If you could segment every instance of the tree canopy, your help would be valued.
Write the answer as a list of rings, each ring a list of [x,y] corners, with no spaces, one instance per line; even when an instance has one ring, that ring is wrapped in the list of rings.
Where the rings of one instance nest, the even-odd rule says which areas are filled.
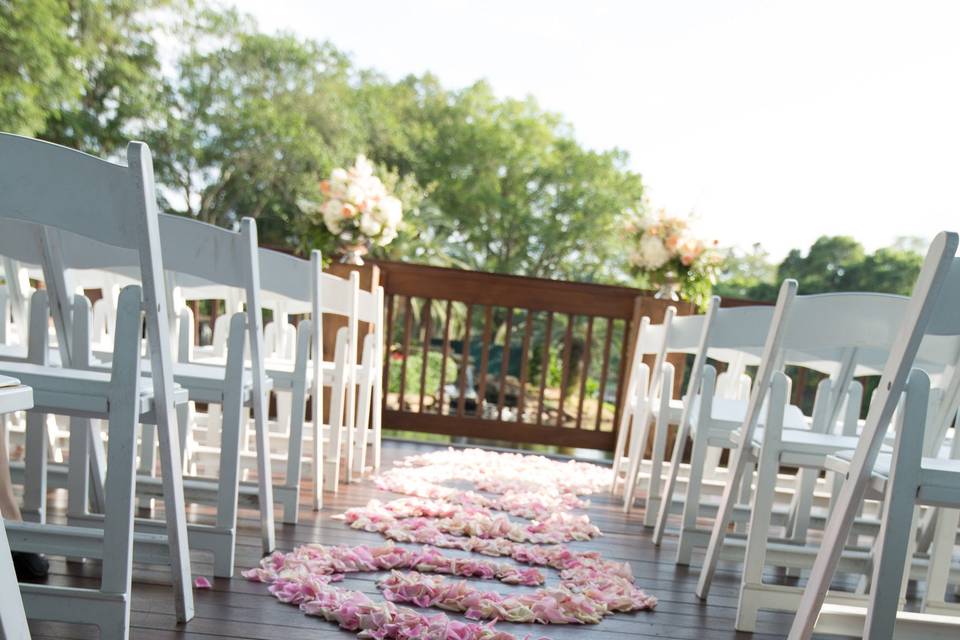
[[[757,245],[753,253],[728,259],[725,275],[714,291],[721,295],[765,301],[775,300],[780,281],[790,277],[797,280],[800,293],[811,294],[838,291],[868,291],[909,295],[921,268],[923,256],[917,249],[925,243],[911,239],[900,239],[894,246],[881,248],[868,255],[861,244],[848,236],[821,236],[805,254],[795,248],[775,267],[770,263],[766,253]]]
[[[256,217],[262,243],[302,251],[319,247],[329,256],[337,241],[302,203],[318,196],[319,181],[363,153],[374,161],[381,178],[404,202],[404,226],[398,239],[378,252],[383,257],[534,276],[621,282],[630,278],[622,231],[629,212],[644,210],[644,184],[622,149],[592,150],[578,143],[572,125],[531,98],[501,98],[483,80],[463,88],[448,88],[430,73],[391,80],[374,70],[362,68],[334,45],[284,33],[264,34],[250,17],[196,0],[35,0],[31,3],[0,1],[0,130],[35,136],[103,156],[120,156],[127,139],[144,139],[152,147],[164,210],[228,227],[244,216]],[[908,241],[868,254],[850,237],[822,237],[805,253],[795,249],[776,267],[758,245],[750,255],[731,255],[718,289],[722,294],[761,299],[774,298],[779,279],[797,277],[803,292],[861,289],[907,293],[918,271],[921,256]]]

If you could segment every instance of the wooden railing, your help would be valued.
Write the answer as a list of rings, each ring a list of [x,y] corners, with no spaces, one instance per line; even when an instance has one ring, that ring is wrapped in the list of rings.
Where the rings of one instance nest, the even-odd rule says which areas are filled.
[[[659,323],[668,304],[632,288],[530,278],[390,262],[377,262],[385,289],[387,350],[384,371],[384,425],[389,428],[505,441],[610,450],[614,447],[633,342],[640,318],[645,315]]]

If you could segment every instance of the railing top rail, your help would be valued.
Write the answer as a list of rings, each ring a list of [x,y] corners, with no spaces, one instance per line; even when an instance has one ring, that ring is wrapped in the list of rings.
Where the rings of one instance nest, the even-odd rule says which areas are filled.
[[[428,266],[389,261],[376,261],[383,273],[385,290],[387,294],[457,301],[466,303],[520,308],[530,310],[625,319],[632,319],[636,297],[647,295],[643,291],[628,287],[574,282]]]

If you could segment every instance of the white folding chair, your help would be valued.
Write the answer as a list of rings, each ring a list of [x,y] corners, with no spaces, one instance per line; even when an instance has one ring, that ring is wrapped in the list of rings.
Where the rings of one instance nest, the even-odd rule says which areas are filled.
[[[383,327],[384,295],[382,286],[372,293],[360,289],[358,272],[352,271],[348,281],[328,274],[323,274],[322,296],[324,313],[347,317],[347,363],[343,372],[346,391],[342,404],[343,419],[335,419],[335,414],[341,410],[337,391],[341,365],[338,361],[323,363],[326,378],[332,376],[334,393],[331,398],[329,444],[325,457],[323,483],[327,489],[337,492],[341,478],[341,459],[345,460],[343,479],[348,483],[364,468],[368,441],[373,450],[373,467],[378,470],[380,463],[380,448],[382,391]],[[361,344],[359,340],[359,326],[361,322],[368,323],[370,330]],[[334,424],[343,424],[343,429],[332,429]],[[361,345],[359,359],[356,345]]]
[[[107,462],[105,518],[101,529],[34,523],[5,523],[12,549],[103,559],[100,589],[30,585],[20,588],[29,617],[99,625],[103,637],[126,638],[129,632],[132,566],[134,546],[135,440],[137,424],[149,421],[158,423],[167,534],[138,539],[138,546],[154,562],[170,562],[177,617],[182,622],[194,617],[177,422],[173,401],[173,385],[165,298],[162,286],[162,265],[151,157],[145,144],[132,142],[127,148],[127,166],[110,163],[64,147],[14,135],[0,134],[0,216],[38,224],[38,239],[50,263],[59,258],[48,238],[60,229],[137,252],[144,287],[124,288],[119,301],[121,316],[115,338],[115,356],[111,373],[48,366],[44,331],[32,331],[37,363],[1,362],[0,372],[16,377],[33,388],[36,410],[27,415],[29,432],[31,417],[53,412],[109,420],[110,447]],[[151,347],[152,394],[141,394],[139,341],[144,318]],[[35,319],[45,318],[46,295],[37,293],[30,300]],[[64,348],[65,364],[69,364],[70,348]],[[60,334],[61,343],[70,337]]]
[[[830,380],[821,381],[810,429],[787,429],[781,414],[773,412],[762,426],[744,424],[735,445],[747,447],[746,452],[735,450],[730,483],[749,482],[753,462],[757,465],[755,489],[749,508],[749,528],[744,548],[737,540],[735,547],[745,549],[737,623],[737,630],[753,630],[759,608],[790,608],[792,587],[764,585],[761,575],[766,562],[796,571],[810,565],[811,554],[803,547],[810,526],[814,487],[829,455],[856,446],[855,432],[834,433],[828,405]],[[872,357],[889,352],[908,303],[904,297],[864,293],[843,293],[787,298],[780,326],[770,329],[779,336],[771,351],[765,352],[759,376],[784,359],[783,351],[813,352],[819,349],[833,352],[860,351]],[[776,477],[781,466],[800,468],[791,517],[785,522],[786,534],[782,540],[769,540]],[[720,527],[741,497],[726,488],[712,533],[698,587],[698,596],[706,597],[718,559],[725,551],[726,527]],[[773,373],[769,394],[769,406],[779,406],[786,397],[788,385],[785,375],[778,371]],[[950,364],[956,362],[958,345],[951,345]],[[749,430],[754,434],[743,443],[742,433]]]
[[[217,526],[190,525],[191,547],[214,553],[215,576],[232,576],[236,534],[236,515],[239,487],[239,463],[240,439],[246,425],[243,406],[251,407],[254,414],[258,477],[256,487],[246,487],[245,496],[258,504],[261,512],[261,540],[264,553],[272,551],[275,545],[272,478],[266,429],[266,395],[272,385],[264,369],[256,224],[251,218],[243,218],[239,233],[182,217],[160,214],[159,225],[167,284],[166,295],[170,300],[178,278],[202,279],[213,286],[237,291],[245,298],[246,312],[230,316],[230,343],[225,364],[177,362],[173,364],[174,380],[188,392],[191,401],[215,404],[223,408],[220,459],[218,481],[194,477],[187,478],[186,485],[191,499],[215,503],[217,507]],[[57,290],[70,291],[78,273],[95,269],[98,273],[114,270],[127,277],[133,255],[75,235],[62,233],[56,238],[62,258],[62,271],[50,273],[53,281],[63,274]],[[144,476],[153,473],[152,455],[153,435],[146,429],[141,445],[141,473],[137,490],[155,497],[161,496],[162,485]],[[184,410],[180,436],[181,447],[186,445],[188,417]],[[249,370],[244,365],[244,344],[250,348]],[[100,360],[109,361],[112,353],[94,352]],[[119,276],[106,279],[107,288]],[[171,321],[177,319],[171,301]]]
[[[960,336],[960,261],[956,257],[959,237],[954,233],[940,233],[933,242],[919,276],[860,437],[847,468],[847,477],[841,488],[789,634],[790,640],[802,640],[834,621],[859,617],[864,638],[881,639],[902,635],[906,637],[955,637],[960,629],[955,618],[898,613],[906,566],[911,563],[915,532],[915,505],[923,504],[954,509],[960,506],[960,461],[924,457],[930,377],[922,370],[913,369],[923,336]],[[867,610],[822,608],[864,495],[871,484],[884,493],[881,531],[877,543]],[[887,469],[877,468],[882,445],[902,395],[904,399],[893,450]],[[944,531],[949,536],[956,536],[955,528]]]
[[[2,517],[0,517],[0,633],[4,638],[29,640],[30,636],[19,587]],[[15,379],[0,375],[0,418],[7,413],[31,409],[33,405],[32,390]]]
[[[634,487],[630,481],[640,470],[642,462],[633,460],[626,449],[628,441],[633,446],[635,441],[647,435],[647,427],[651,411],[651,405],[661,390],[652,388],[655,380],[658,384],[661,379],[659,372],[663,365],[666,340],[676,308],[671,306],[667,308],[662,324],[652,325],[648,316],[641,318],[632,358],[631,369],[628,379],[625,405],[621,414],[613,460],[614,477],[611,486],[611,493],[616,494],[619,490],[621,481],[624,481],[624,499],[625,507],[633,501]],[[646,355],[652,355],[655,359],[652,370],[643,360]],[[647,444],[645,438],[639,451]]]

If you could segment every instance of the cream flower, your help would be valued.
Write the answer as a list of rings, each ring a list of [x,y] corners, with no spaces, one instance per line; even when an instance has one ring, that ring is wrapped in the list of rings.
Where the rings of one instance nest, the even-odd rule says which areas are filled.
[[[639,264],[642,268],[651,269],[657,269],[664,265],[670,258],[670,253],[664,245],[662,241],[659,237],[651,235],[644,235],[639,244],[638,250]]]

